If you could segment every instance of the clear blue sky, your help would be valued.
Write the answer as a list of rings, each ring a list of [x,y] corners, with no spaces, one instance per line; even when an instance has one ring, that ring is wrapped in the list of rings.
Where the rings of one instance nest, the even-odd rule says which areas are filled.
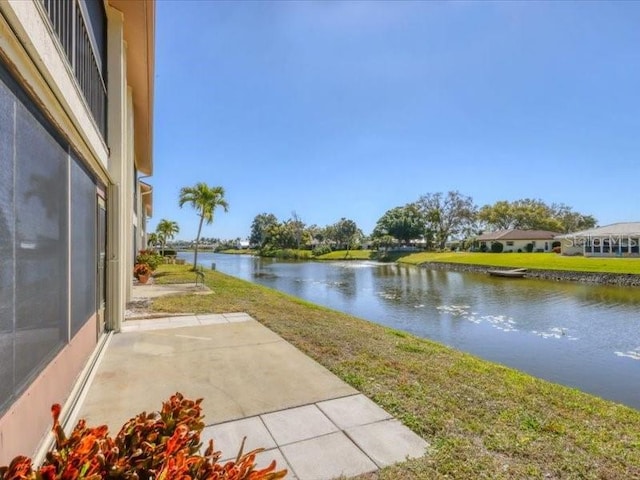
[[[640,219],[640,2],[256,2],[157,1],[154,161],[154,213],[151,228],[163,217],[180,223],[180,239],[195,239],[198,221],[193,209],[177,207],[179,188],[201,181],[225,187],[230,212],[218,211],[213,225],[204,229],[203,236],[224,238],[247,237],[255,215],[266,211],[286,220],[294,209],[307,224],[327,225],[345,217],[355,220],[367,235],[385,210],[416,200],[423,193],[456,190],[473,198],[477,205],[529,197],[568,204],[582,213],[595,215],[600,224]]]

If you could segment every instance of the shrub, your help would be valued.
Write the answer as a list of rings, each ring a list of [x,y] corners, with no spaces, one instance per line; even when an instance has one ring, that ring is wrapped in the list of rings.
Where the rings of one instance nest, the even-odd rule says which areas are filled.
[[[494,253],[500,253],[503,251],[504,247],[504,245],[500,242],[493,242],[491,245],[491,252]]]
[[[150,267],[152,271],[155,271],[160,264],[163,263],[163,257],[152,250],[141,250],[138,254],[136,258],[136,264],[146,264]]]
[[[9,466],[0,467],[0,480],[58,480],[75,479],[98,480],[110,478],[126,479],[271,480],[283,478],[288,471],[275,471],[276,465],[274,460],[266,469],[255,470],[255,456],[265,449],[259,449],[243,454],[241,448],[236,460],[227,462],[223,465],[218,463],[222,453],[215,450],[211,439],[204,454],[200,455],[200,435],[204,426],[200,399],[195,401],[185,399],[179,392],[162,405],[161,412],[153,414],[142,413],[128,421],[114,438],[110,437],[106,425],[93,428],[87,427],[84,420],[80,420],[67,439],[59,422],[61,407],[57,404],[52,407],[53,429],[56,441],[56,448],[47,454],[46,459],[40,468],[33,470],[31,458],[21,456],[14,458]]]
[[[561,247],[561,242],[559,241],[553,241],[552,244],[552,248],[559,247]]]
[[[526,251],[529,253],[533,252],[534,247],[533,243],[528,243],[526,246]]]
[[[480,248],[480,252],[487,252],[488,249],[487,248],[486,244],[482,243],[484,244],[481,244]]]
[[[552,248],[552,252],[558,254],[562,253],[561,252],[561,247],[559,246],[555,246]]]
[[[522,253],[522,249],[520,248],[518,248],[517,251],[518,253]]]
[[[177,251],[174,249],[164,249],[164,251],[160,253],[164,256],[171,256],[175,257],[177,255]]]
[[[322,244],[320,245],[319,245],[313,249],[312,254],[314,256],[320,256],[326,254],[331,253],[332,250],[330,246],[326,244]]]

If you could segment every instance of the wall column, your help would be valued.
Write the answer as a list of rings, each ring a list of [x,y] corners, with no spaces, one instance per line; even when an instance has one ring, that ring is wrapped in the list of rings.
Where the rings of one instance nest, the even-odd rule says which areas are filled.
[[[134,137],[134,111],[132,89],[128,85],[125,91],[126,97],[126,133],[124,149],[127,160],[126,167],[126,185],[130,189],[126,199],[127,222],[129,227],[128,237],[131,243],[127,253],[127,266],[129,273],[129,279],[126,283],[126,300],[130,301],[132,297],[132,274],[138,247],[137,234],[133,233],[138,231],[133,227],[137,227],[136,210],[136,205],[134,205],[134,198],[139,198],[138,185],[135,168]]]
[[[108,188],[107,221],[107,284],[106,307],[106,329],[120,331],[127,295],[127,284],[131,282],[132,272],[127,270],[131,239],[131,225],[127,199],[130,187],[127,183],[127,122],[126,51],[124,41],[123,14],[107,5],[108,31],[107,37],[108,65],[107,87],[108,93],[108,143],[110,150],[108,169],[113,182]]]

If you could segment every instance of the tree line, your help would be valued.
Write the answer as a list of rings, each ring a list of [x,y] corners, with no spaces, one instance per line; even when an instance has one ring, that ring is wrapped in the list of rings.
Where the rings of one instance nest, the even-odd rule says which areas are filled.
[[[287,249],[313,248],[316,253],[321,253],[321,250],[329,251],[338,249],[347,251],[358,246],[364,237],[363,233],[358,227],[355,221],[346,218],[342,218],[333,224],[322,227],[315,225],[307,226],[294,210],[290,218],[281,221],[272,213],[262,213],[256,216],[252,223],[249,241],[252,246],[264,252]]]
[[[450,191],[446,193],[428,193],[419,197],[416,201],[389,209],[379,218],[368,240],[373,247],[387,247],[397,244],[408,244],[418,240],[428,249],[443,249],[448,241],[469,239],[485,232],[505,229],[542,230],[560,233],[566,233],[592,228],[598,223],[595,217],[575,211],[570,206],[560,203],[548,204],[541,200],[528,198],[511,201],[503,200],[479,207],[474,202],[472,198],[457,191]],[[296,212],[292,212],[291,218],[281,221],[271,213],[261,213],[254,218],[249,239],[251,245],[262,250],[313,248],[314,250],[349,249],[358,247],[367,238],[353,220],[343,218],[333,224],[322,227],[315,225],[307,226]]]
[[[414,202],[388,210],[377,222],[372,237],[381,241],[392,239],[405,244],[414,239],[421,239],[425,241],[427,248],[444,248],[448,240],[463,240],[490,231],[509,229],[532,230],[543,230],[560,233],[566,233],[595,227],[597,221],[595,217],[574,211],[570,206],[560,203],[548,204],[541,200],[528,198],[511,201],[503,200],[479,207],[474,203],[472,198],[457,191],[450,191],[446,193],[429,193],[421,196]]]
[[[419,240],[426,249],[444,249],[447,241],[469,239],[484,232],[504,229],[545,230],[560,233],[566,233],[592,228],[598,223],[595,217],[575,211],[570,206],[560,203],[548,204],[541,200],[528,198],[511,201],[504,200],[478,207],[471,197],[456,191],[423,194],[416,201],[389,209],[379,218],[371,235],[366,237],[355,221],[344,217],[332,224],[324,226],[307,225],[295,210],[289,218],[281,221],[272,213],[261,213],[253,219],[249,240],[251,246],[265,252],[284,249],[313,249],[315,253],[321,254],[334,250],[349,250],[361,247],[366,240],[370,246],[383,248],[398,244],[407,244]],[[224,198],[225,192],[222,187],[212,187],[202,182],[190,187],[181,188],[178,205],[190,204],[200,218],[195,242],[194,265],[197,264],[197,256],[203,224],[212,224],[216,208],[228,211],[228,204]],[[155,234],[149,234],[149,243],[153,245],[160,244],[163,251],[167,242],[180,231],[176,222],[163,219],[158,224]]]

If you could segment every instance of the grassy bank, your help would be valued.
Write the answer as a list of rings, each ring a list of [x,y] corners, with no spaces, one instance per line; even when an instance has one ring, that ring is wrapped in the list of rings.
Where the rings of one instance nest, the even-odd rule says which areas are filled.
[[[224,254],[245,255],[254,255],[258,253],[256,250],[250,249],[228,249],[221,251],[215,253],[219,253]]]
[[[277,249],[273,250],[263,250],[259,252],[260,256],[265,257],[271,258],[275,258],[287,260],[307,260],[312,259],[312,251],[303,249]]]
[[[430,252],[420,252],[401,257],[398,262],[417,265],[429,262],[442,262],[491,266],[553,270],[560,270],[584,272],[640,274],[640,258],[592,258],[577,256],[569,257],[551,253],[487,253],[453,252],[440,253]]]
[[[640,412],[488,362],[406,333],[389,329],[282,294],[273,290],[211,271],[206,271],[206,283],[214,290],[212,295],[189,295],[159,298],[153,304],[154,310],[170,312],[247,312],[375,401],[429,442],[432,450],[428,456],[385,469],[379,476],[361,477],[399,480],[418,478],[492,479],[551,478],[640,478]],[[155,276],[159,284],[194,280],[187,266],[162,265]]]
[[[370,260],[376,258],[377,251],[369,250],[337,250],[326,254],[315,257],[318,260]]]

